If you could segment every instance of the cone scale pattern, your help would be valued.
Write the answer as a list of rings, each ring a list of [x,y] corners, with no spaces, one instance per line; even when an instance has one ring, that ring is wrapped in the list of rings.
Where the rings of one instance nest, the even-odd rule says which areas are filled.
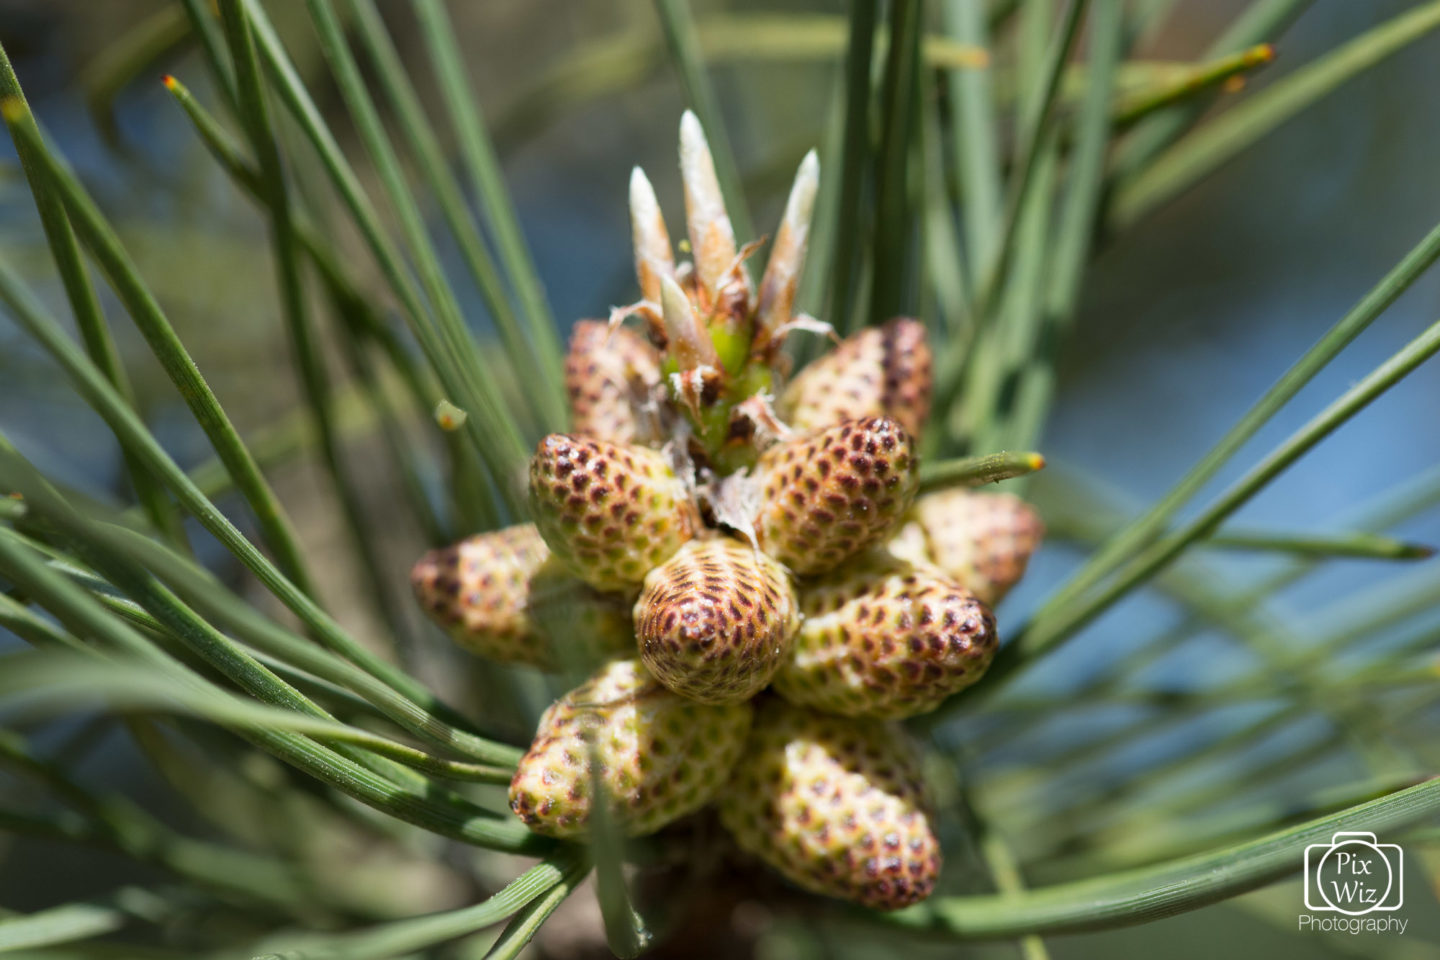
[[[658,423],[650,408],[652,398],[661,381],[659,354],[646,340],[627,329],[610,330],[605,322],[579,321],[574,327],[565,364],[565,384],[572,414],[572,428],[576,434],[619,444],[638,443],[654,446],[661,438]]]
[[[786,573],[776,562],[735,539],[725,538],[688,543],[677,555],[651,573],[635,609],[636,633],[644,663],[656,676],[677,692],[704,703],[724,703],[748,700],[765,687],[790,650],[797,625],[797,601]]]
[[[999,647],[994,615],[977,597],[931,568],[918,567],[877,551],[807,585],[802,601],[803,625],[796,639],[794,652],[775,679],[775,690],[793,703],[844,716],[898,719],[928,713],[949,696],[979,680]]]
[[[904,317],[856,333],[792,377],[783,349],[788,335],[829,331],[821,321],[794,312],[821,170],[813,151],[802,160],[758,284],[743,263],[754,250],[733,232],[703,129],[688,112],[681,124],[680,160],[689,261],[680,259],[652,184],[638,167],[629,178],[630,224],[639,299],[602,321],[577,322],[564,360],[570,431],[544,437],[530,462],[529,497],[533,523],[478,535],[421,557],[411,574],[420,607],[466,649],[491,661],[587,672],[590,678],[548,708],[509,788],[512,812],[537,833],[585,842],[599,801],[624,833],[642,837],[713,803],[738,846],[804,889],[877,909],[898,909],[930,895],[940,870],[940,849],[930,823],[915,749],[891,721],[922,715],[981,679],[999,644],[993,606],[1020,577],[1043,532],[1035,511],[1013,496],[948,489],[919,496],[918,445],[930,414],[933,360],[922,322]]]
[[[991,605],[999,603],[1024,574],[1030,558],[1043,538],[1044,527],[1034,509],[1014,495],[952,490],[920,496],[910,516],[890,544],[891,552],[917,563],[933,565]]]
[[[456,545],[427,553],[412,569],[412,586],[422,608],[442,625],[459,645],[494,662],[556,667],[569,653],[589,662],[628,652],[632,645],[628,612],[618,598],[599,593],[578,580],[553,558],[534,525],[527,524],[469,538]]]
[[[533,743],[519,764],[509,792],[511,809],[534,831],[556,837],[583,836],[588,827],[596,784],[606,793],[620,829],[632,836],[646,835],[706,805],[720,789],[743,748],[753,709],[746,703],[710,707],[682,698],[658,684],[634,658],[612,663],[549,708],[542,717]]]
[[[892,532],[915,497],[917,482],[910,436],[895,420],[879,417],[844,422],[813,436],[777,446],[763,454],[759,467],[764,483],[764,502],[757,527],[763,548],[800,575],[818,573],[832,569]]]
[[[883,724],[828,716],[772,700],[759,707],[749,741],[729,785],[719,798],[720,820],[741,847],[803,888],[881,910],[898,909],[920,901],[932,892],[941,867],[941,849],[929,821],[916,751],[898,728]]]
[[[781,398],[780,410],[792,429],[807,432],[826,429],[846,421],[878,416],[890,416],[912,435],[917,437],[929,416],[932,360],[923,325],[912,318],[897,318],[880,327],[865,330],[839,344],[835,349],[808,366],[792,381]]]
[[[584,581],[602,590],[616,590],[640,584],[649,570],[672,555],[693,533],[692,509],[684,489],[662,454],[645,448],[556,434],[543,438],[531,462],[530,493],[537,527],[552,551]]]

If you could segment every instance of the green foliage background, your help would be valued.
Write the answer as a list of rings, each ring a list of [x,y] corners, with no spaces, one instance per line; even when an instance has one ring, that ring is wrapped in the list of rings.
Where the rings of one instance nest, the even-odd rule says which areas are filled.
[[[405,569],[422,548],[524,517],[521,469],[535,438],[564,424],[558,360],[566,315],[540,277],[566,268],[535,259],[507,183],[546,195],[527,170],[527,150],[553,130],[621,162],[668,149],[682,100],[704,120],[741,238],[764,232],[796,160],[818,140],[824,183],[801,306],[845,330],[908,311],[929,323],[940,353],[937,426],[925,440],[931,478],[967,475],[974,455],[1045,447],[1066,358],[1101,354],[1079,326],[1090,264],[1222,166],[1304,111],[1440,28],[1440,2],[1408,4],[1312,58],[1287,63],[1287,32],[1310,3],[1254,0],[1203,41],[1184,30],[1194,6],[1165,0],[860,0],[841,6],[583,4],[549,28],[514,10],[436,0],[180,0],[97,15],[98,54],[76,79],[116,162],[103,177],[65,158],[25,100],[31,78],[0,61],[0,93],[19,164],[7,168],[0,293],[9,317],[0,391],[25,403],[1,449],[0,536],[0,626],[15,638],[0,667],[0,826],[10,838],[0,891],[28,891],[23,909],[0,920],[0,949],[28,956],[511,956],[528,947],[545,956],[657,953],[778,956],[989,955],[1213,954],[1427,956],[1440,934],[1431,869],[1439,809],[1434,616],[1440,597],[1425,549],[1389,532],[1440,503],[1440,473],[1381,469],[1392,484],[1339,519],[1295,529],[1247,528],[1232,515],[1440,349],[1437,325],[1327,395],[1313,392],[1321,373],[1440,257],[1440,227],[1421,238],[1332,317],[1199,462],[1164,464],[1171,489],[1144,506],[1066,462],[1017,481],[1080,560],[1044,595],[1000,611],[1008,642],[986,682],[923,723],[947,846],[946,888],[931,902],[891,917],[866,916],[714,867],[702,831],[638,846],[603,833],[589,849],[534,838],[505,811],[503,784],[555,682],[530,672],[463,662],[423,626],[404,593]],[[1406,936],[1378,941],[1294,933],[1301,850],[1340,829],[1368,829],[1410,851]],[[153,163],[123,123],[131,98],[166,95],[194,133],[173,163]],[[1357,557],[1372,566],[1422,564],[1363,582],[1308,618],[1276,603],[1291,586]],[[1219,639],[1232,672],[1182,688],[1147,681],[1146,670],[1188,644]],[[1085,629],[1142,591],[1174,607],[1175,618],[1118,646]],[[470,30],[525,39],[540,65],[467,60]],[[623,214],[547,248],[624,247]],[[1242,584],[1214,572],[1242,550],[1275,560]],[[175,206],[142,212],[123,198],[128,183]],[[586,111],[608,102],[628,119],[618,132]],[[436,424],[441,401],[465,411],[457,430]],[[1276,432],[1276,417],[1308,401],[1307,419]],[[78,462],[124,474],[108,485],[70,466]],[[1252,92],[1234,90],[1272,58],[1281,60]],[[594,870],[596,892],[567,897]],[[217,208],[236,233],[216,234]]]

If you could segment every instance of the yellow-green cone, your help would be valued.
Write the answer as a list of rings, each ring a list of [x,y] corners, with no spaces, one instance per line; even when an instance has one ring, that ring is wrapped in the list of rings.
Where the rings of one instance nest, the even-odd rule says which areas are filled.
[[[600,590],[624,590],[638,586],[650,569],[672,556],[693,534],[697,524],[687,492],[661,453],[647,448],[552,433],[541,441],[530,465],[530,498],[536,524],[549,549],[579,578]]]
[[[671,559],[651,572],[635,609],[635,631],[643,662],[660,681],[679,694],[706,703],[730,703],[747,700],[764,688],[787,655],[797,626],[797,603],[786,572],[775,560],[732,538],[691,541]]]
[[[571,428],[574,434],[615,443],[637,443],[657,445],[661,439],[654,396],[661,383],[660,358],[654,347],[642,337],[625,328],[611,329],[606,322],[582,319],[574,326],[565,363],[565,384],[572,414]]]
[[[999,603],[1024,573],[1030,558],[1043,538],[1044,526],[1034,508],[1012,494],[986,493],[957,489],[927,494],[919,498],[906,521],[888,547],[892,553],[914,562],[932,564],[991,606]]]
[[[805,367],[782,394],[777,412],[791,428],[805,433],[826,429],[845,421],[876,416],[889,416],[901,424],[914,438],[919,436],[929,415],[932,387],[932,358],[923,324],[911,318],[894,318],[882,326],[868,328],[850,336],[830,351]]]
[[[739,845],[801,887],[879,910],[898,909],[921,901],[932,893],[941,867],[941,851],[927,812],[917,753],[899,728],[889,724],[823,715],[771,698],[758,705],[746,751],[717,799],[721,821]]]
[[[993,614],[978,598],[930,566],[915,566],[877,549],[852,560],[839,569],[805,584],[800,594],[803,622],[790,656],[774,677],[774,689],[792,703],[839,715],[898,720],[932,711],[948,696],[978,681],[992,660],[999,643]]]
[[[755,524],[762,547],[798,575],[822,574],[888,536],[911,505],[918,485],[910,435],[892,418],[872,417],[846,422],[809,437],[804,437],[772,447],[762,455],[757,468],[763,484],[763,504]]]
[[[602,594],[580,581],[550,557],[550,553],[533,524],[526,524],[471,537],[454,545],[428,552],[412,568],[411,583],[420,606],[464,648],[493,661],[553,668],[574,657],[588,663],[633,650],[633,634],[624,597]]]
[[[715,706],[699,704],[674,694],[650,676],[636,659],[612,662],[553,705],[542,715],[532,746],[520,762],[509,791],[511,810],[534,831],[554,837],[584,837],[589,823],[596,779],[610,801],[617,827],[629,836],[645,836],[706,805],[722,786],[744,746],[753,711],[748,703]],[[598,775],[592,775],[592,756],[599,764]]]

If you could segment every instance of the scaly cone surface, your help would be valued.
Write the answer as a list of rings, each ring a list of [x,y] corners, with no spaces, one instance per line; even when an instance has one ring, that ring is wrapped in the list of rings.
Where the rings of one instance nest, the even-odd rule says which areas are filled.
[[[778,405],[778,411],[791,428],[803,432],[822,430],[849,420],[885,415],[899,422],[913,436],[918,436],[928,418],[931,398],[932,360],[923,325],[911,318],[895,318],[882,326],[858,332],[809,365],[788,385]]]
[[[600,593],[585,585],[555,561],[532,523],[472,537],[424,555],[412,568],[412,587],[422,608],[448,631],[457,644],[494,662],[527,664],[552,669],[564,658],[556,652],[576,654],[589,663],[633,650],[633,635],[626,605],[614,596]]]
[[[899,909],[922,900],[933,891],[941,866],[941,849],[929,820],[917,752],[899,728],[881,723],[828,716],[771,699],[758,706],[750,738],[730,780],[717,799],[721,820],[739,846],[803,888],[881,910]]]
[[[798,623],[797,602],[786,571],[773,559],[736,540],[725,537],[688,543],[679,553],[650,573],[635,609],[635,630],[644,664],[674,691],[706,704],[746,701],[763,689],[788,654]]]
[[[873,550],[808,583],[802,597],[803,624],[795,640],[794,652],[774,679],[775,690],[790,702],[845,716],[900,719],[931,712],[949,696],[979,680],[999,647],[994,614],[972,593],[933,568],[899,560],[883,550]]]
[[[913,501],[918,487],[915,456],[909,434],[895,421],[881,416],[842,423],[818,434],[774,446],[762,456],[758,469],[763,482],[763,504],[755,523],[762,547],[799,575],[817,574],[831,569],[891,534]]]
[[[890,547],[891,551],[916,563],[933,565],[966,587],[991,606],[999,603],[1024,573],[1030,559],[1045,534],[1043,524],[1033,508],[1012,494],[949,490],[921,496]]]
[[[883,910],[914,903],[933,890],[940,861],[911,746],[890,720],[922,715],[981,678],[998,646],[993,605],[1018,578],[1042,534],[1035,512],[1013,497],[953,490],[920,496],[916,450],[930,413],[933,363],[923,323],[907,317],[857,332],[793,377],[783,347],[792,333],[835,335],[828,325],[796,309],[820,170],[813,150],[800,163],[758,287],[745,266],[762,242],[736,237],[702,127],[689,112],[680,123],[680,154],[689,260],[678,258],[654,188],[638,167],[629,177],[630,227],[639,300],[575,327],[564,364],[572,432],[545,437],[530,464],[532,525],[482,535],[422,558],[412,575],[420,604],[465,647],[493,660],[572,668],[595,657],[622,656],[549,708],[511,786],[512,808],[534,831],[560,837],[584,837],[598,782],[626,833],[643,835],[713,801],[741,845],[802,886]],[[743,747],[754,703],[763,717]]]
[[[534,831],[556,837],[585,837],[589,824],[597,779],[620,828],[629,836],[647,835],[707,804],[722,785],[742,750],[753,714],[748,702],[710,707],[676,695],[655,681],[635,659],[612,662],[550,707],[542,716],[532,746],[519,763],[508,793],[512,810]]]
[[[541,441],[531,462],[530,498],[537,528],[554,554],[584,581],[601,590],[620,590],[639,585],[649,570],[672,555],[694,532],[696,523],[688,494],[663,455],[646,448],[553,433]]]
[[[657,393],[661,388],[660,355],[648,341],[627,329],[610,330],[604,322],[584,320],[574,326],[565,362],[564,380],[571,411],[571,428],[574,434],[617,444],[659,445],[664,441],[663,426],[659,420]]]

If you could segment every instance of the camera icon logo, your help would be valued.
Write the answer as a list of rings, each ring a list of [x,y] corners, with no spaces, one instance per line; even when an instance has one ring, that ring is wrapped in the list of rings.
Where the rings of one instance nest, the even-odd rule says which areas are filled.
[[[1375,834],[1363,832],[1336,832],[1330,842],[1306,846],[1304,858],[1304,895],[1306,909],[1316,912],[1334,912],[1359,917],[1373,912],[1398,910],[1403,904],[1403,851],[1399,845],[1378,843]]]

